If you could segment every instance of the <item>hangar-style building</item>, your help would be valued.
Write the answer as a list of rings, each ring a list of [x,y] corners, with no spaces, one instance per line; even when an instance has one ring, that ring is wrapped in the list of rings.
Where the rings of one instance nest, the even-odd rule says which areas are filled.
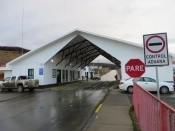
[[[50,43],[47,44],[35,50],[29,52],[20,57],[17,58],[10,62],[6,64],[6,67],[0,69],[0,70],[4,70],[5,76],[6,77],[14,75],[28,75],[32,79],[39,79],[39,85],[46,85],[72,81],[81,80],[83,75],[85,75],[82,69],[97,57],[101,54],[103,56],[112,62],[117,65],[118,68],[122,68],[121,69],[122,80],[129,77],[125,72],[125,65],[129,59],[139,59],[144,61],[144,56],[143,45],[141,45],[114,38],[104,36],[80,30],[75,30],[71,32]],[[169,53],[169,61],[170,65],[163,67],[159,67],[159,79],[162,81],[173,81],[172,61],[174,60],[173,55]],[[151,67],[147,67],[144,75],[149,76],[154,78],[156,77],[155,68]]]

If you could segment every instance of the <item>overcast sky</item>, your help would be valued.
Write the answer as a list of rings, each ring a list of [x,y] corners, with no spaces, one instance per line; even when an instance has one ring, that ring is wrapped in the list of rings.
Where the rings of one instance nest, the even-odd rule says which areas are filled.
[[[169,51],[175,54],[175,27],[174,29],[175,21],[175,0],[0,0],[0,46],[22,46],[22,26],[23,28],[23,47],[32,50],[42,46],[77,28],[80,29],[108,36],[113,37],[140,44],[143,44],[143,34],[149,34],[156,33],[167,32],[168,40]],[[22,24],[22,15],[23,16],[23,27]],[[99,58],[99,63],[103,60]],[[24,8],[24,16],[23,14],[23,6]]]

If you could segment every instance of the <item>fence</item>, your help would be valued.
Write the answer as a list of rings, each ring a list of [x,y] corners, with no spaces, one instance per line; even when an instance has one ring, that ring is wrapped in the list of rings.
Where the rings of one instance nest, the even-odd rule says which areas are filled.
[[[175,131],[175,109],[171,107],[164,102],[160,100],[149,92],[148,92],[135,83],[134,82],[133,100],[134,107],[136,115],[142,131]]]

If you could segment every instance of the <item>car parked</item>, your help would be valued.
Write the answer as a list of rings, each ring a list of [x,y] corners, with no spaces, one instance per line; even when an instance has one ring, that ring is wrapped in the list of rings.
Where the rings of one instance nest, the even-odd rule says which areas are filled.
[[[94,74],[93,79],[94,80],[101,80],[101,78],[100,74]]]
[[[157,83],[155,79],[148,77],[139,77],[141,78],[137,78],[135,79],[138,85],[148,91],[157,91]],[[134,78],[129,78],[125,80],[121,80],[119,85],[119,89],[128,91],[129,93],[133,93],[133,84]],[[165,94],[169,92],[175,91],[174,90],[174,88],[172,84],[165,82],[159,82],[159,87],[160,93]]]

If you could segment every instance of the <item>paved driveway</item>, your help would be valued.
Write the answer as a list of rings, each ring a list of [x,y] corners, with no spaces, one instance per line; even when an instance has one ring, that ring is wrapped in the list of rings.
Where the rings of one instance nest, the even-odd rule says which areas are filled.
[[[115,81],[116,79],[115,78],[116,72],[117,74],[116,70],[111,70],[111,71],[101,77],[101,81]]]
[[[88,121],[94,112],[99,102],[102,101],[108,92],[110,87],[112,86],[114,82],[98,82],[100,81],[93,82],[89,82],[83,81],[85,82],[79,82],[71,84],[67,84],[49,89],[39,90],[35,90],[35,92],[30,92],[26,90],[24,93],[12,92],[4,92],[0,94],[0,131],[59,131],[78,131],[82,130],[84,126]]]

